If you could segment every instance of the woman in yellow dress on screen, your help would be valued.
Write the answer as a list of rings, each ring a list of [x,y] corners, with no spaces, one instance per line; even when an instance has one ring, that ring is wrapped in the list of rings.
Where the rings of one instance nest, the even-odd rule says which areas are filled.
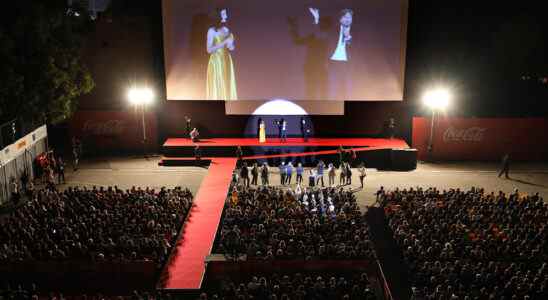
[[[206,95],[208,100],[237,100],[237,96],[236,81],[234,67],[230,52],[235,49],[234,40],[234,36],[227,26],[228,14],[227,9],[219,9],[215,17],[220,19],[215,25],[209,28],[207,34],[207,51],[210,55],[207,71],[207,91]]]

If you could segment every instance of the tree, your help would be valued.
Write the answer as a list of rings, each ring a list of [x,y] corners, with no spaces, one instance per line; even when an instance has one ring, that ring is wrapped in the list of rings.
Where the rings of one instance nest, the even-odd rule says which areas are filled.
[[[16,118],[28,123],[40,124],[44,122],[57,123],[70,117],[77,107],[79,96],[90,92],[94,86],[91,76],[81,60],[81,51],[86,33],[91,29],[91,22],[83,10],[77,17],[72,13],[67,13],[67,0],[41,1],[21,0],[10,3],[10,9],[3,9],[0,13],[0,83],[0,121],[10,120]]]

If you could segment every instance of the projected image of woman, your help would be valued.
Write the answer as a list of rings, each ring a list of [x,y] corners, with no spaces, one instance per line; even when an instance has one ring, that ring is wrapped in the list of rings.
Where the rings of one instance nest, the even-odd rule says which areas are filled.
[[[206,94],[208,100],[237,100],[237,92],[234,66],[230,52],[235,50],[235,39],[233,34],[227,26],[228,17],[228,13],[227,9],[220,9],[216,11],[214,25],[208,29],[207,36],[207,51],[210,55],[207,70],[207,89]]]

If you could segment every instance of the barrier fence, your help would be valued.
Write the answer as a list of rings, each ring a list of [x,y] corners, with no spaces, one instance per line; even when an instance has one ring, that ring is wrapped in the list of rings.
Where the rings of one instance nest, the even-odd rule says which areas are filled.
[[[30,181],[34,179],[37,171],[34,164],[35,158],[41,154],[47,151],[47,127],[43,125],[21,138],[3,148],[0,152],[0,206],[9,201],[14,188],[11,183],[15,180],[18,186],[21,187],[21,176],[26,172]]]

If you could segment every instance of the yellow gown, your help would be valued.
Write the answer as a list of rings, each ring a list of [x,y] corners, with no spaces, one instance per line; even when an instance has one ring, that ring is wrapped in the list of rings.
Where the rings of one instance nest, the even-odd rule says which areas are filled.
[[[259,142],[262,143],[266,142],[265,123],[261,123],[259,127]]]
[[[210,56],[207,71],[207,94],[206,96],[208,100],[237,100],[237,96],[236,81],[233,63],[229,50],[225,47],[223,47],[210,54]],[[213,46],[217,45],[229,38],[234,38],[232,34],[225,37],[218,35],[214,36]]]

